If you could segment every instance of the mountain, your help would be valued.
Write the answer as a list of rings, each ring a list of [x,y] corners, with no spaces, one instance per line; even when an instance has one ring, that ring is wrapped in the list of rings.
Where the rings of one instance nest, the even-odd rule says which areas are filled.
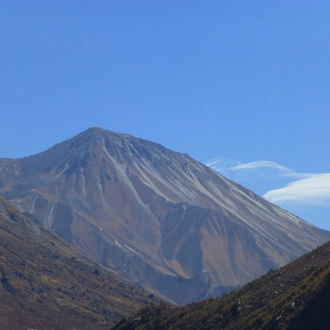
[[[0,325],[0,329],[14,330],[21,329],[47,329],[51,330],[90,329],[107,329],[122,317],[134,312],[140,307],[154,301],[144,290],[135,286],[131,283],[120,279],[114,274],[104,269],[81,256],[56,236],[39,227],[16,210],[0,196]]]
[[[134,280],[177,303],[182,304],[220,294],[254,279],[271,269],[284,265],[330,239],[330,232],[319,229],[258,196],[252,192],[222,176],[185,154],[171,151],[156,143],[96,128],[92,128],[39,154],[19,159],[0,159],[0,193],[21,211],[44,228],[56,230],[63,239],[97,262],[118,272],[123,276]]]
[[[112,329],[116,330],[173,329],[187,329],[191,330],[204,329],[227,329],[236,330],[283,329],[325,330],[330,328],[330,316],[329,312],[330,304],[330,243],[326,243],[295,261],[275,271],[270,271],[264,276],[225,296],[215,299],[209,299],[182,307],[176,307],[164,305],[151,305],[143,309],[130,318],[121,321]]]

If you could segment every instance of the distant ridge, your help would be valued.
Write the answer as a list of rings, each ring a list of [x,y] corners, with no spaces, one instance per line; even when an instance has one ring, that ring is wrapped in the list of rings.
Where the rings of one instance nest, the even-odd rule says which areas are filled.
[[[56,230],[63,239],[77,248],[95,261],[133,280],[179,304],[183,304],[220,294],[254,279],[271,269],[284,265],[330,239],[330,232],[319,229],[258,196],[251,191],[227,179],[185,154],[172,151],[158,144],[125,134],[121,134],[97,128],[91,128],[74,137],[56,145],[42,153],[19,159],[0,159],[0,193],[36,223],[48,229]]]

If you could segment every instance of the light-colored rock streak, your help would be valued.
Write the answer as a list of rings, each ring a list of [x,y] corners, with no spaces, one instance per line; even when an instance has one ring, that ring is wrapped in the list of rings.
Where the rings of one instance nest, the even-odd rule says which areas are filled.
[[[46,229],[51,229],[52,227],[53,220],[54,214],[54,210],[57,203],[58,202],[55,202],[48,213],[48,215],[45,222],[44,223],[44,227],[45,225]]]
[[[131,248],[125,244],[124,247],[125,245],[125,249],[126,248],[135,254],[141,257],[142,257],[141,254],[140,254],[135,250]]]

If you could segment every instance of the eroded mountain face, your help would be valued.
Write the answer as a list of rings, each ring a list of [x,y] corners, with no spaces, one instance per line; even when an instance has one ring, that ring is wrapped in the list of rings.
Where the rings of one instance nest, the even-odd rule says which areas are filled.
[[[67,241],[101,264],[116,270],[123,275],[135,280],[179,303],[186,303],[203,298],[207,295],[221,293],[226,287],[240,285],[257,277],[269,270],[285,264],[330,239],[330,232],[319,229],[272,204],[239,185],[225,178],[187,155],[171,151],[160,145],[124,134],[119,134],[96,128],[92,128],[39,154],[21,159],[0,159],[0,193],[37,223],[45,227],[54,229]]]

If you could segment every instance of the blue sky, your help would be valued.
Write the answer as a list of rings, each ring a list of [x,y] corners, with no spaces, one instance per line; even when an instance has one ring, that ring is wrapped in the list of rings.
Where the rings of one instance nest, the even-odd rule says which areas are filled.
[[[330,161],[329,145],[330,101],[330,22],[330,1],[289,1],[285,0],[253,1],[161,0],[157,1],[37,0],[5,0],[0,2],[0,139],[0,157],[21,157],[40,152],[92,126],[130,134],[160,143],[173,150],[184,152],[204,163],[219,157],[228,176],[303,218],[324,228],[330,229],[329,175]],[[290,170],[286,173],[273,166],[260,165],[260,161],[273,162]],[[253,163],[239,171],[229,168]],[[302,198],[298,196],[301,191],[306,191]]]

